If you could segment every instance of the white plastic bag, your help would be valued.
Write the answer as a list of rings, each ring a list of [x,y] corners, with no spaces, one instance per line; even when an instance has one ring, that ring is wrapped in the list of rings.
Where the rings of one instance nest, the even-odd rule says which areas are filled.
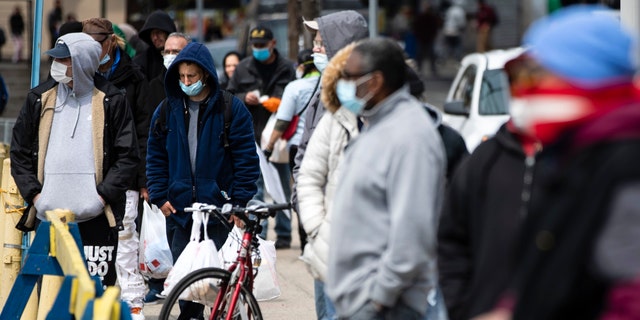
[[[289,163],[289,151],[288,142],[282,139],[278,139],[274,145],[271,156],[268,160],[274,163]],[[268,120],[261,134],[261,148],[265,149],[269,142],[277,120],[274,112]]]
[[[169,273],[173,265],[173,260],[166,233],[166,220],[159,208],[155,205],[150,206],[146,201],[143,201],[143,214],[139,245],[139,254],[138,261],[140,272],[143,276],[152,278],[161,279],[166,277]]]
[[[214,242],[208,236],[206,229],[209,216],[206,214],[198,212],[193,212],[193,222],[190,241],[178,258],[171,271],[164,282],[164,289],[161,295],[168,295],[176,284],[189,273],[199,269],[211,267],[221,267],[218,251],[215,246]],[[213,278],[196,282],[180,295],[180,299],[184,300],[213,302],[217,293],[218,285]],[[204,240],[200,241],[200,227],[205,225]]]
[[[262,301],[271,300],[279,297],[281,293],[276,270],[276,249],[273,241],[269,241],[259,238],[259,249],[261,260],[260,266],[258,268],[258,274],[254,281],[253,293],[258,301]],[[236,226],[234,226],[226,241],[219,251],[220,259],[223,265],[223,268],[227,268],[235,262],[240,246],[244,231]],[[255,254],[252,258],[255,267],[256,258]]]

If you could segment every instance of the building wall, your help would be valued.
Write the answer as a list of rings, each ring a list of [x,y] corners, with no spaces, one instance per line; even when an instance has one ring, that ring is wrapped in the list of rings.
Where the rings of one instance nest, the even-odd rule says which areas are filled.
[[[32,40],[31,34],[27,34],[30,29],[29,24],[33,24],[33,19],[28,18],[28,13],[27,6],[29,2],[23,0],[21,1],[0,1],[0,25],[5,31],[7,38],[7,42],[2,48],[2,58],[5,60],[11,57],[13,50],[13,45],[10,39],[8,20],[16,5],[21,5],[23,16],[27,25],[25,35],[25,54],[30,51]],[[68,13],[73,13],[79,21],[95,17],[100,17],[101,5],[101,0],[61,0],[64,20]],[[106,3],[106,18],[110,20],[114,23],[122,23],[126,21],[126,0],[104,0]],[[45,51],[49,49],[50,43],[50,36],[47,28],[48,14],[54,6],[54,0],[42,0],[43,4],[41,57],[46,59]],[[35,5],[37,0],[33,0],[33,5],[32,12],[35,12]]]

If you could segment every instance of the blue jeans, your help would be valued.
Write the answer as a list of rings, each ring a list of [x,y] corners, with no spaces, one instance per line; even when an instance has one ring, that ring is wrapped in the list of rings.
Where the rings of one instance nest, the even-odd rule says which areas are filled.
[[[368,301],[351,316],[343,319],[356,320],[393,320],[397,319],[408,320],[419,320],[423,318],[418,312],[399,302],[395,306],[378,311],[375,308],[372,301]]]
[[[442,293],[439,287],[436,287],[433,291],[429,293],[428,301],[428,305],[426,313],[423,319],[426,320],[448,320],[448,316],[445,303],[443,298]]]
[[[316,312],[318,320],[336,320],[337,316],[334,305],[324,290],[324,282],[316,279],[314,282],[314,295]]]
[[[291,220],[281,211],[276,214],[275,221],[276,219],[275,231],[278,239],[283,239],[291,241]],[[291,197],[291,193],[290,172],[288,164],[280,164],[272,163],[277,170],[286,200],[287,202]],[[264,201],[264,181],[261,173],[257,183],[258,190],[253,199]],[[261,223],[263,229],[260,235],[261,238],[266,239],[268,227],[268,220],[263,220]]]
[[[167,219],[166,222],[168,242],[171,250],[174,264],[190,240],[192,222],[189,223],[185,229],[173,219]],[[216,219],[215,217],[211,217],[206,227],[206,230],[210,239],[214,241],[216,248],[219,248],[223,245],[227,238],[230,230]],[[202,319],[202,315],[204,307],[202,304],[195,303],[188,301],[181,301],[179,302],[181,313],[180,318],[189,319],[193,318]],[[203,239],[202,233],[200,238]],[[213,223],[211,219],[215,221]]]

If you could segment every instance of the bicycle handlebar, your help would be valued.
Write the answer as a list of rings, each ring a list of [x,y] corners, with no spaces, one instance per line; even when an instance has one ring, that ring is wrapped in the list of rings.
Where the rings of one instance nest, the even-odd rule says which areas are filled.
[[[266,218],[270,216],[275,216],[276,211],[286,210],[291,209],[291,203],[269,204],[256,201],[250,201],[247,207],[235,206],[228,204],[223,205],[222,208],[212,205],[200,203],[194,203],[191,207],[187,207],[183,210],[186,212],[195,212],[199,211],[202,212],[206,211],[219,213],[223,215],[228,214],[236,214],[240,213],[251,214],[255,214],[261,218]]]
[[[248,213],[273,213],[277,211],[286,210],[290,209],[292,204],[288,203],[264,204],[264,203],[262,204],[251,205],[247,207],[247,210],[251,212]]]

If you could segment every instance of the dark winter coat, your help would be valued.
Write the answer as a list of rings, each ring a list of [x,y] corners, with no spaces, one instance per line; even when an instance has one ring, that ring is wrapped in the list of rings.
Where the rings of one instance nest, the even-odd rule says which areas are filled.
[[[166,72],[164,68],[159,76],[149,81],[149,92],[154,93],[149,95],[148,100],[150,110],[152,114],[160,104],[166,97],[165,89],[164,84],[164,79]]]
[[[515,276],[516,300],[514,319],[599,319],[606,305],[609,291],[617,281],[626,281],[604,273],[601,266],[596,265],[596,247],[601,241],[602,232],[610,219],[621,214],[627,217],[622,223],[633,225],[625,228],[618,226],[617,230],[633,228],[637,229],[637,200],[626,201],[616,198],[627,186],[640,185],[640,112],[637,105],[629,105],[595,118],[543,152],[538,163],[532,196],[530,213],[525,221],[517,252],[517,272]],[[618,265],[637,260],[637,250],[630,250],[626,259],[621,257],[616,261],[610,260],[605,263]],[[632,249],[634,244],[627,241],[622,243]],[[635,240],[637,234],[626,234]],[[636,275],[640,274],[640,270],[635,270]],[[620,236],[620,231],[612,236]]]
[[[15,13],[11,15],[10,20],[10,31],[12,35],[16,36],[20,36],[23,34],[25,26],[24,21],[21,14],[19,13]]]
[[[259,90],[261,95],[267,95],[271,97],[281,98],[287,84],[295,79],[295,72],[292,62],[281,55],[274,49],[272,54],[276,54],[276,60],[272,63],[276,64],[275,71],[268,83],[263,81],[257,68],[258,61],[251,57],[244,58],[237,66],[233,76],[228,83],[227,90],[236,95],[240,100],[244,102],[247,93],[254,90]],[[271,113],[261,105],[247,105],[253,119],[253,123],[256,141],[260,141],[261,134],[271,114]]]
[[[148,46],[147,50],[138,51],[133,61],[140,66],[147,79],[153,79],[161,73],[165,68],[163,62],[163,58],[160,51],[156,49],[151,40],[151,31],[154,29],[159,29],[169,34],[177,31],[174,21],[168,14],[163,11],[158,10],[150,14],[138,35]]]
[[[121,227],[125,206],[125,194],[139,162],[133,118],[124,96],[119,89],[114,86],[102,76],[96,75],[94,79],[94,87],[105,94],[102,104],[105,113],[102,172],[103,180],[97,187],[98,193],[111,207],[116,222],[112,227]],[[29,91],[25,105],[21,110],[13,129],[11,147],[11,173],[22,196],[29,206],[25,211],[30,218],[32,212],[35,218],[35,210],[32,210],[34,197],[42,191],[42,184],[38,178],[40,149],[39,144],[40,123],[42,106],[42,99],[45,94],[55,94],[58,83],[50,79]],[[29,230],[35,226],[35,219],[28,218],[18,229]]]
[[[153,111],[149,109],[148,100],[149,86],[147,81],[139,66],[133,63],[130,57],[121,50],[117,48],[119,61],[113,73],[109,79],[114,85],[124,93],[131,109],[135,124],[141,162],[138,168],[137,177],[131,183],[130,189],[137,190],[146,186],[146,167],[145,163],[146,155],[146,147],[148,135],[150,119]]]
[[[517,137],[503,125],[495,136],[480,145],[458,168],[450,184],[438,230],[438,261],[440,284],[450,319],[468,319],[492,309],[508,285],[509,277],[509,265],[512,248],[524,213],[521,193],[531,187],[531,179],[525,180],[525,176],[530,177],[535,162],[534,158],[527,158]]]
[[[218,99],[223,99],[212,57],[204,45],[197,43],[190,43],[180,53],[167,71],[165,79],[167,108],[157,108],[152,117],[148,143],[147,164],[147,177],[150,201],[160,207],[168,200],[179,213],[169,216],[185,228],[191,222],[191,213],[184,213],[184,208],[190,206],[194,202],[208,203],[220,206],[228,202],[244,206],[253,197],[257,190],[256,182],[260,173],[258,156],[256,150],[250,115],[243,103],[237,98],[232,99],[232,120],[228,138],[230,145],[230,150],[224,150],[222,138],[224,118]],[[189,61],[201,66],[209,75],[207,84],[212,90],[210,98],[203,103],[199,112],[197,149],[195,175],[192,176],[187,129],[188,122],[185,118],[185,95],[179,87],[178,68],[182,61]],[[166,127],[162,128],[158,123],[162,111],[168,112],[164,115]],[[228,194],[230,200],[225,199],[224,194]]]

